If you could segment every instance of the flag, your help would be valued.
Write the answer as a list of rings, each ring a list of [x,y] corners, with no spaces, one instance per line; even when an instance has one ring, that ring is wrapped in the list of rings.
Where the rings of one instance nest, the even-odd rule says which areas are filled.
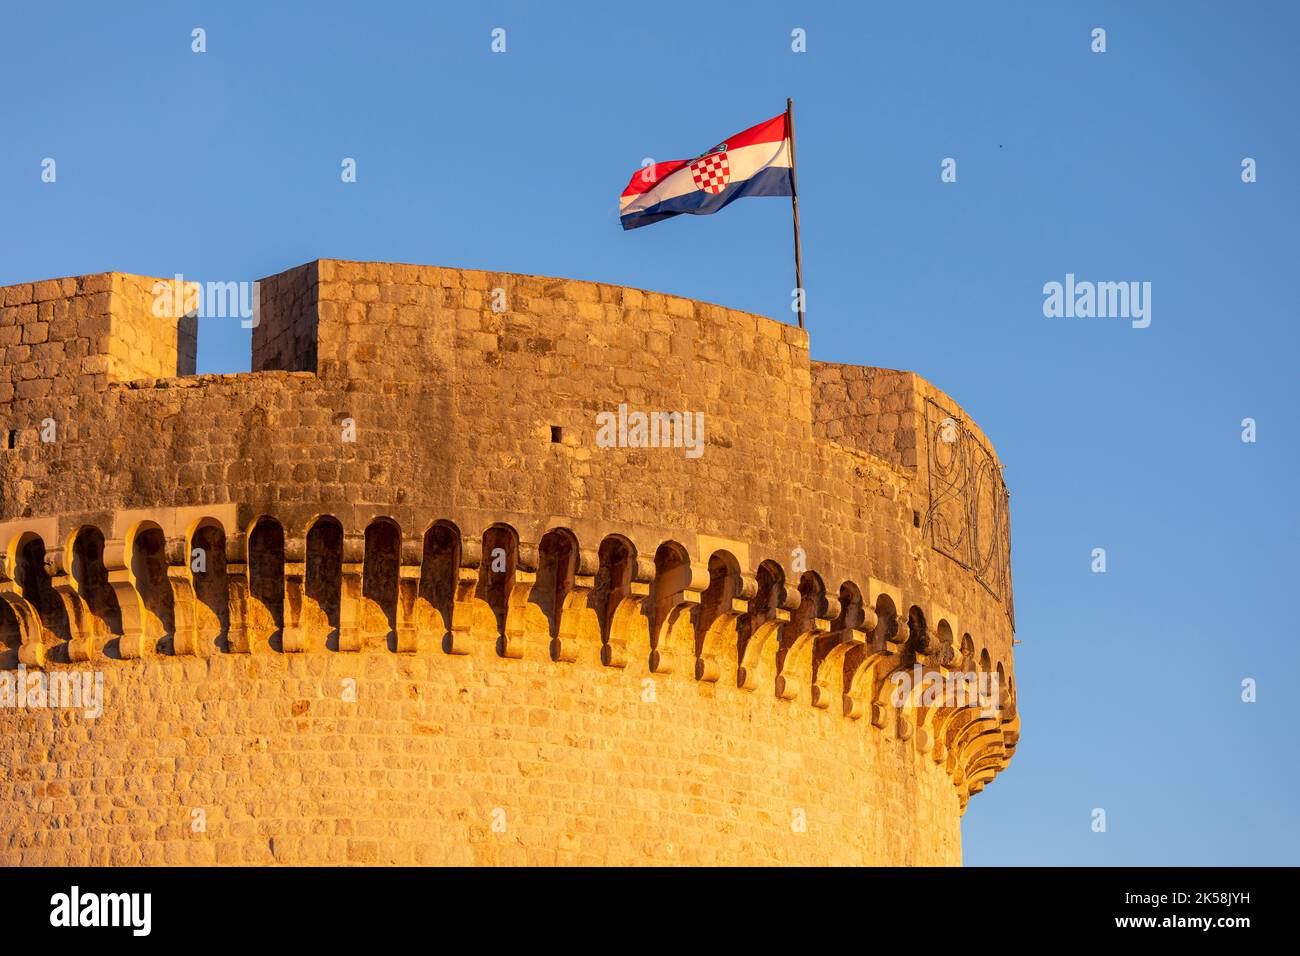
[[[714,213],[738,198],[753,196],[794,196],[788,111],[731,137],[692,160],[672,160],[645,167],[633,175],[620,200],[620,216],[623,229],[630,230],[681,214],[705,215]]]

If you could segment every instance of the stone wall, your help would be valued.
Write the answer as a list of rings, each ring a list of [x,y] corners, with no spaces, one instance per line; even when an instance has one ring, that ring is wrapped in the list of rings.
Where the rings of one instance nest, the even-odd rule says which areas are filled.
[[[924,436],[918,442],[918,427],[922,422],[919,412],[917,376],[910,372],[823,362],[811,363],[814,401],[814,435],[884,459],[914,471],[918,464],[918,451],[924,449]]]
[[[932,762],[859,724],[720,684],[704,689],[687,675],[655,680],[655,701],[644,701],[645,668],[604,669],[593,659],[566,666],[474,656],[308,654],[167,659],[113,664],[106,714],[95,722],[48,713],[6,714],[0,744],[0,864],[633,864],[916,864],[960,864],[959,800],[947,775]],[[347,680],[355,681],[356,703],[342,700]]]

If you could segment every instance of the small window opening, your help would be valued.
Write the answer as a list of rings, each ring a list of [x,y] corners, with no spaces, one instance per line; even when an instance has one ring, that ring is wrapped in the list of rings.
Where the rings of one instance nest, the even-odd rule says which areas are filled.
[[[563,430],[561,426],[555,425],[550,426],[551,440],[552,443],[561,443],[563,436]]]
[[[921,520],[920,516],[919,511],[913,510],[913,524],[915,528],[921,528]]]
[[[18,434],[16,430],[12,429],[8,431],[7,440],[7,445],[8,449],[12,449],[16,448],[17,434]]]

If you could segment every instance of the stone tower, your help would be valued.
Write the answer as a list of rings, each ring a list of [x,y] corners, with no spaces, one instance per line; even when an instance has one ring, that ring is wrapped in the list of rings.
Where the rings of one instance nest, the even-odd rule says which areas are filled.
[[[965,803],[1006,766],[1017,740],[1006,489],[990,443],[952,400],[913,373],[810,361],[804,330],[707,303],[595,283],[418,266],[319,260],[262,281],[251,373],[194,376],[195,322],[158,309],[158,280],[111,273],[0,288],[0,864],[959,864]]]

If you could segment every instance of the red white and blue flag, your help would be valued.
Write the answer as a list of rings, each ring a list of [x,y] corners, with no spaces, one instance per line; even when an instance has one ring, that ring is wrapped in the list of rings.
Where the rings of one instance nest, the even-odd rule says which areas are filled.
[[[633,175],[620,200],[620,220],[626,231],[681,214],[704,215],[714,213],[738,198],[753,196],[793,196],[794,188],[788,113],[783,113],[731,137],[692,160],[672,160],[647,166]]]

